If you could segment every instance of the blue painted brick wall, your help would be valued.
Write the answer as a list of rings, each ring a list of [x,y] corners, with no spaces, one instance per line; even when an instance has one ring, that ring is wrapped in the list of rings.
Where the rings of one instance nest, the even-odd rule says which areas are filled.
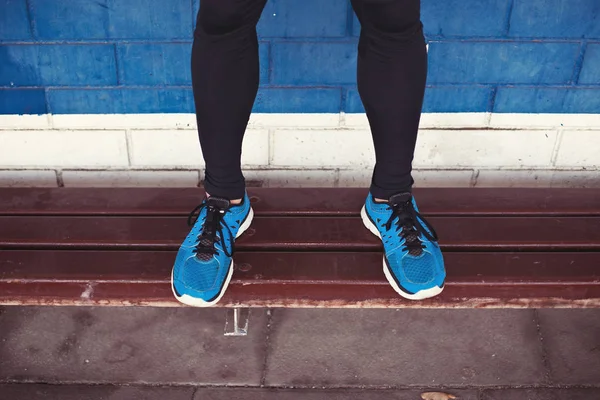
[[[0,0],[0,114],[37,113],[122,113],[193,112],[190,71],[191,39],[200,0]],[[430,48],[429,77],[424,112],[600,113],[600,0],[422,0],[422,18]],[[261,85],[255,106],[255,112],[308,113],[364,112],[355,84],[356,48],[360,26],[347,0],[269,0],[258,26],[260,39]]]

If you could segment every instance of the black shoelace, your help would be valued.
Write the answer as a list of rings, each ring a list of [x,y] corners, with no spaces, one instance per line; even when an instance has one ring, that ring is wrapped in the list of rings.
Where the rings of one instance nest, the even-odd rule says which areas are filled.
[[[222,246],[224,253],[227,257],[232,257],[235,250],[233,236],[229,227],[224,222],[224,217],[227,210],[218,208],[205,201],[194,209],[188,216],[188,225],[193,226],[204,208],[207,208],[207,213],[201,233],[197,237],[198,243],[195,247],[194,251],[199,259],[205,261],[210,260],[214,255],[218,255],[218,251],[215,246],[215,242],[222,242]],[[228,233],[231,245],[231,250],[228,250],[223,233],[223,227],[224,225],[227,233]]]
[[[421,255],[425,246],[420,238],[421,234],[431,241],[438,242],[438,237],[433,227],[426,221],[422,215],[415,210],[411,198],[404,202],[388,206],[392,210],[392,214],[386,224],[386,229],[390,230],[396,218],[396,232],[401,231],[400,235],[405,241],[404,250],[408,251],[410,255],[417,256]],[[421,225],[421,220],[425,226]]]

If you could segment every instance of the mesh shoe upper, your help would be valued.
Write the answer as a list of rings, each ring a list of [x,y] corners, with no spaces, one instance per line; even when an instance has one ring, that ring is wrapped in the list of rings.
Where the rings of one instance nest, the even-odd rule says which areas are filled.
[[[188,222],[193,227],[182,244],[178,252],[173,270],[173,289],[178,296],[186,295],[209,302],[219,296],[231,268],[231,260],[234,250],[234,243],[240,227],[248,216],[250,211],[250,202],[246,194],[242,205],[230,206],[227,200],[212,197],[206,200],[191,213]]]
[[[441,251],[437,242],[437,236],[435,231],[419,213],[416,203],[410,193],[404,193],[392,197],[388,203],[376,203],[369,194],[364,208],[369,219],[377,228],[381,236],[384,247],[386,265],[400,288],[407,293],[412,294],[437,286],[442,288],[445,278],[445,271]]]

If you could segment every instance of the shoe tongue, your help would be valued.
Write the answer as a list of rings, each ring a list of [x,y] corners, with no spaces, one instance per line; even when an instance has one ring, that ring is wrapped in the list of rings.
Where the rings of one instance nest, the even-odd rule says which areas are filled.
[[[403,204],[412,200],[412,195],[409,191],[404,193],[399,193],[394,195],[389,198],[389,204],[392,205]]]
[[[212,196],[208,198],[207,203],[209,206],[213,206],[218,209],[227,210],[230,206],[230,201],[226,199]]]

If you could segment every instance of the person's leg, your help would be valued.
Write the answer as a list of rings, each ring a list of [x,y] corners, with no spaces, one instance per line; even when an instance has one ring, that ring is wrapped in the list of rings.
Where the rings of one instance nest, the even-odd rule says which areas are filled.
[[[370,231],[382,239],[384,250],[383,271],[394,290],[402,296],[412,300],[420,300],[434,296],[442,292],[446,276],[443,259],[434,229],[420,214],[411,192],[413,181],[411,176],[412,164],[426,80],[427,56],[420,18],[420,0],[351,0],[362,26],[358,56],[358,87],[370,124],[375,146],[376,162],[369,196],[361,213],[363,222]]]
[[[358,50],[358,89],[370,123],[376,155],[376,162],[371,185],[371,192],[375,198],[388,200],[392,195],[402,192],[410,192],[413,182],[411,175],[413,158],[426,81],[427,67],[427,52],[420,19],[420,0],[352,0],[353,7],[362,26]]]
[[[200,142],[206,164],[205,189],[210,196],[191,212],[187,222],[193,227],[178,250],[172,273],[171,284],[174,296],[181,302],[188,305],[203,307],[211,306],[220,301],[228,286],[233,273],[234,242],[252,224],[253,212],[245,188],[240,159],[243,137],[259,85],[259,64],[256,25],[266,0],[201,0],[192,53],[192,77]]]
[[[204,186],[210,195],[231,200],[244,198],[245,184],[241,169],[241,151],[243,138],[259,85],[259,62],[256,26],[267,0],[201,0],[192,52],[192,78],[199,137],[206,166]]]

